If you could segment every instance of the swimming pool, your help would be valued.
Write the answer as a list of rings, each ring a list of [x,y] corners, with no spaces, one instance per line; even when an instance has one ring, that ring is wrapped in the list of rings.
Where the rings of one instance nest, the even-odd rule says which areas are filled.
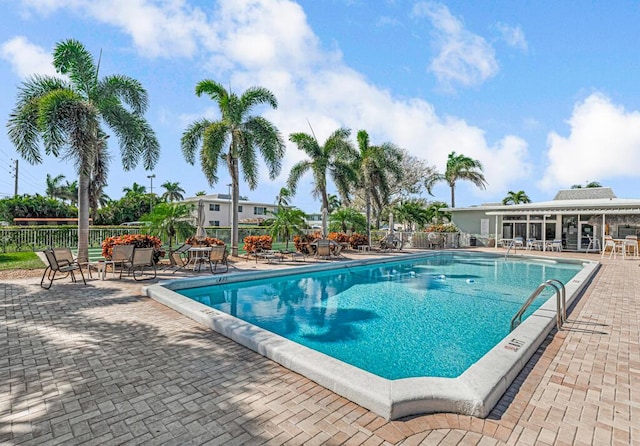
[[[559,262],[536,258],[508,258],[484,253],[479,255],[459,251],[403,256],[401,261],[384,259],[316,265],[304,268],[173,281],[161,287],[149,286],[149,295],[319,383],[388,418],[395,418],[409,414],[444,410],[485,416],[553,326],[556,303],[547,301],[551,293],[536,301],[527,313],[528,319],[510,335],[509,320],[535,288],[544,280],[555,278],[567,284],[568,304],[584,285],[597,263]]]

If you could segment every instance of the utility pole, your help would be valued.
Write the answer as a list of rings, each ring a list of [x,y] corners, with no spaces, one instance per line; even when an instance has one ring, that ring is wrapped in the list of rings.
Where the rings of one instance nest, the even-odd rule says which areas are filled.
[[[13,173],[15,182],[14,183],[14,196],[17,197],[18,193],[18,166],[18,161],[17,159],[12,161],[16,162],[13,168]]]

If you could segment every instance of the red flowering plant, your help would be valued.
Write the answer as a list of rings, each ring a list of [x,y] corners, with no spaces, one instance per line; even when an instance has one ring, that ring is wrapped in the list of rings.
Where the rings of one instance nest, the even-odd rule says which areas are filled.
[[[294,236],[293,240],[296,250],[303,253],[307,244],[312,243],[321,238],[321,233],[317,232],[312,234],[306,234],[298,235]]]
[[[210,237],[205,238],[200,240],[195,237],[189,237],[184,243],[194,246],[203,246],[207,247],[214,246],[224,246],[225,244],[223,241],[216,238]]]
[[[124,234],[126,235],[115,236],[106,238],[102,243],[102,254],[104,258],[111,259],[114,245],[133,245],[137,248],[154,248],[154,261],[157,263],[164,253],[161,249],[162,245],[162,241],[159,237],[142,234]]]
[[[368,245],[368,239],[367,235],[355,233],[349,237],[349,242],[352,248],[355,249],[362,245]]]
[[[344,233],[338,232],[333,232],[329,233],[327,238],[334,241],[338,243],[349,243],[350,241],[350,236]]]
[[[263,235],[261,236],[246,236],[244,239],[244,250],[247,252],[254,252],[258,250],[268,250],[272,249],[272,237],[268,235]]]

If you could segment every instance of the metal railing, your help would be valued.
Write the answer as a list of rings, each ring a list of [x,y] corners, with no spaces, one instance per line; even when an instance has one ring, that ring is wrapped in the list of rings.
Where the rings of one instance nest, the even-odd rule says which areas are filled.
[[[543,291],[546,287],[552,287],[556,292],[556,325],[558,330],[561,330],[562,326],[566,320],[566,292],[564,284],[560,281],[556,279],[549,279],[539,285],[533,293],[529,297],[511,320],[510,332],[512,331],[521,324],[523,314],[533,302]]]

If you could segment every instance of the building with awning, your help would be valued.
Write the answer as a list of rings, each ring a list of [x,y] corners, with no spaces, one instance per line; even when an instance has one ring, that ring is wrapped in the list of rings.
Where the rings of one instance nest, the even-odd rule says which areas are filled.
[[[616,238],[624,238],[628,235],[640,235],[640,199],[626,199],[617,197],[611,188],[606,187],[560,190],[552,200],[543,202],[509,205],[492,203],[464,208],[450,208],[446,210],[452,214],[452,220],[462,232],[467,233],[476,240],[478,245],[490,246],[494,243],[499,244],[501,240],[510,240],[516,237],[521,237],[525,240],[547,241],[562,240],[563,249],[577,251],[596,246],[602,246],[602,239],[606,233]]]

